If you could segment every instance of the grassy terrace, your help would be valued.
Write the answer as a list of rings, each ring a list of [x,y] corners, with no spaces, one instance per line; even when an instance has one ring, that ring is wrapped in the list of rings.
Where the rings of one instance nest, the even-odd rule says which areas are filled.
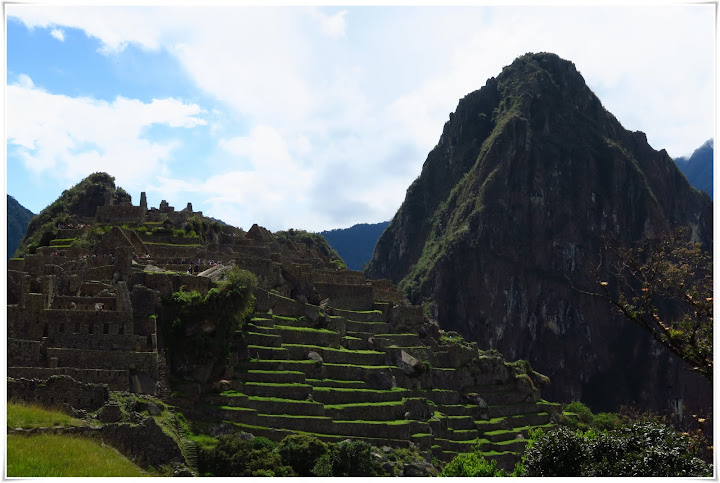
[[[29,436],[7,435],[7,476],[12,477],[105,477],[118,476],[131,477],[148,476],[145,472],[113,448],[92,440],[76,437],[46,434],[46,435]]]
[[[281,330],[298,331],[312,333],[320,333],[333,334],[337,334],[337,332],[332,330],[324,329],[319,329],[304,327],[293,326],[279,325],[275,324],[273,328]]]
[[[250,374],[287,374],[304,375],[304,373],[300,371],[284,370],[275,371],[267,370],[258,370],[252,369],[254,370],[248,370],[247,373]]]
[[[144,241],[146,242],[142,242],[146,245],[160,246],[169,247],[188,247],[201,248],[204,246],[201,244],[174,244],[170,243],[152,242]]]
[[[351,364],[329,363],[324,363],[323,366],[344,367],[355,367],[365,369],[392,369],[397,366],[381,365],[355,365]]]
[[[37,405],[22,402],[18,403],[12,402],[8,402],[7,407],[7,427],[12,429],[19,428],[29,428],[61,426],[84,426],[88,424],[83,421],[72,417],[60,411],[48,409]]]
[[[331,387],[314,387],[314,392],[354,392],[377,393],[406,392],[408,390],[404,388],[395,388],[387,390],[377,389],[353,388]]]
[[[282,344],[282,347],[300,347],[310,349],[319,349],[324,351],[343,352],[347,353],[368,354],[376,354],[380,355],[385,354],[384,352],[371,350],[351,350],[343,347],[339,348],[335,348],[324,346],[311,345],[301,344]]]
[[[357,403],[341,404],[325,405],[325,409],[342,409],[354,407],[377,407],[398,406],[402,406],[407,400],[406,398],[402,398],[402,399],[398,401],[378,402],[369,402]]]

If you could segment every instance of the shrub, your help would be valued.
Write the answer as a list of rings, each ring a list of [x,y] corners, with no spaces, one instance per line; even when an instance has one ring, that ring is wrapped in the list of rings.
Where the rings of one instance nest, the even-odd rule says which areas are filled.
[[[372,446],[364,441],[342,441],[332,447],[331,451],[320,457],[313,468],[311,472],[317,476],[379,476],[383,474],[380,464],[372,455]]]
[[[574,432],[567,428],[559,428],[537,437],[528,447],[523,458],[524,469],[521,476],[620,476],[687,477],[708,476],[712,475],[712,467],[697,457],[697,449],[690,437],[658,422],[636,422],[608,431]]]
[[[569,404],[565,407],[565,411],[571,412],[577,414],[579,420],[586,424],[592,424],[594,417],[592,411],[584,404],[578,401],[574,401]]]
[[[582,464],[585,457],[585,448],[582,438],[567,428],[562,427],[544,434],[534,441],[533,445],[527,449],[524,458],[524,476],[577,476],[581,475]]]
[[[505,477],[505,472],[501,469],[497,469],[497,464],[495,460],[488,461],[482,456],[475,452],[471,453],[461,454],[457,456],[446,465],[441,475],[444,477],[495,477],[493,476]]]
[[[283,464],[292,467],[295,472],[301,476],[313,476],[312,470],[318,460],[324,455],[328,454],[328,445],[321,441],[316,437],[305,435],[289,435],[280,442],[278,449]]]
[[[614,413],[600,413],[595,415],[593,421],[593,426],[599,429],[604,430],[611,430],[616,428],[621,425],[621,421],[620,416]]]
[[[237,434],[219,436],[217,445],[211,449],[200,449],[200,468],[203,474],[208,474],[214,476],[294,476],[292,468],[282,465],[279,454],[268,447],[265,438],[256,438],[252,440],[244,440]]]

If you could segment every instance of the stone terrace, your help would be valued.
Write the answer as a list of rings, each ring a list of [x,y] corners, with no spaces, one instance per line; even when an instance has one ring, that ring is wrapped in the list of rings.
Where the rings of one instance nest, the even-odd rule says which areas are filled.
[[[160,298],[182,287],[206,293],[222,266],[235,265],[255,273],[259,282],[254,316],[236,333],[229,365],[222,380],[197,379],[199,400],[170,400],[189,415],[229,423],[242,430],[277,440],[292,432],[313,434],[324,440],[362,439],[376,445],[407,446],[414,443],[443,461],[478,447],[505,468],[511,468],[523,449],[529,428],[550,425],[560,406],[542,401],[537,386],[544,377],[518,370],[516,365],[506,363],[499,354],[478,352],[477,346],[449,336],[424,316],[421,307],[409,306],[397,288],[386,280],[366,281],[362,273],[334,269],[327,258],[301,243],[280,243],[264,228],[255,225],[244,235],[224,233],[206,242],[198,238],[149,235],[116,227],[108,232],[93,252],[74,248],[67,241],[82,234],[75,229],[23,260],[11,260],[8,272],[8,376],[17,379],[46,379],[54,375],[67,375],[80,382],[105,384],[109,389],[154,394],[168,400],[170,393],[166,362],[158,340],[156,318],[162,314]],[[107,222],[157,223],[163,212],[179,224],[193,214],[191,207],[178,212],[165,204],[158,210],[132,206],[104,207],[85,229]],[[197,264],[200,275],[185,273]]]

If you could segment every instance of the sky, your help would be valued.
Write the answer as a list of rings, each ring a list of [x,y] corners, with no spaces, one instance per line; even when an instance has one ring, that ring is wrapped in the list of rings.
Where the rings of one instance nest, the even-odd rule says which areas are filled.
[[[143,190],[151,207],[165,200],[180,210],[190,201],[195,210],[248,230],[254,222],[274,231],[292,228],[317,231],[391,220],[459,101],[526,52],[553,52],[574,63],[603,104],[627,129],[644,131],[653,149],[666,149],[672,158],[689,154],[714,135],[715,11],[714,4],[616,7],[487,7],[356,7],[337,5],[318,7],[253,7],[227,4],[211,7],[104,7],[27,4],[5,4],[6,62],[5,117],[7,192],[35,214],[93,171],[106,171],[138,202]]]

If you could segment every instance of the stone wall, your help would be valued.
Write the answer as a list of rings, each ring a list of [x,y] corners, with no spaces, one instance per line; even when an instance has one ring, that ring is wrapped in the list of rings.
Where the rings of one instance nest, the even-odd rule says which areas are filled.
[[[7,362],[8,366],[36,366],[40,364],[42,351],[42,343],[37,340],[27,340],[11,338],[7,338]]]
[[[314,285],[321,298],[321,299],[330,298],[330,305],[342,309],[362,311],[373,309],[374,295],[372,285],[368,284],[358,285],[360,284],[341,284],[317,282]]]
[[[7,397],[9,401],[18,400],[37,403],[49,407],[55,407],[66,405],[76,409],[82,409],[92,411],[96,410],[108,400],[108,388],[102,385],[85,383],[80,383],[67,375],[52,376],[45,381],[34,379],[16,379],[8,377],[7,384]]]
[[[8,372],[8,376],[17,379],[21,378],[26,379],[35,379],[44,380],[54,376],[62,375],[71,377],[76,381],[83,383],[98,384],[102,384],[107,385],[109,391],[129,391],[129,370],[85,369],[67,367],[48,368],[44,367],[16,367],[9,363]]]
[[[57,367],[71,367],[80,368],[91,367],[99,369],[126,370],[141,372],[153,375],[157,375],[157,354],[154,352],[134,352],[118,351],[86,350],[66,348],[47,348],[48,359],[57,358]]]
[[[103,304],[103,311],[116,311],[117,309],[116,297],[101,297],[79,296],[54,296],[52,309],[63,310],[73,310],[72,304],[75,303],[74,310],[83,311],[95,311],[95,304]]]
[[[103,206],[98,206],[96,210],[96,221],[103,223],[139,222],[145,217],[146,210],[139,206],[125,205],[107,205]]]

